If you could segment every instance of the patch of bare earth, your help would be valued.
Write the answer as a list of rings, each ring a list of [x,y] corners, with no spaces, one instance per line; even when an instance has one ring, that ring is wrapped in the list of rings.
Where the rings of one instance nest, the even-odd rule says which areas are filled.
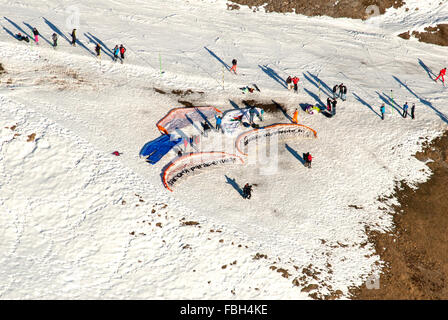
[[[398,36],[406,40],[410,39],[411,36],[417,38],[421,42],[423,42],[443,46],[448,46],[448,24],[439,24],[434,27],[429,26],[424,28],[424,32],[413,31],[409,31],[399,34]]]
[[[396,213],[394,217],[395,230],[391,233],[370,232],[370,239],[375,245],[377,252],[385,262],[387,266],[379,280],[379,289],[368,289],[365,285],[351,291],[355,299],[448,299],[448,183],[448,132],[442,137],[437,139],[422,152],[416,155],[421,161],[432,160],[428,165],[434,173],[430,180],[422,184],[415,191],[403,185],[403,189],[397,192],[397,197],[401,206],[396,208]]]
[[[0,64],[0,75],[1,75],[5,73],[6,73],[6,71],[3,66],[1,62]]]
[[[320,16],[324,15],[336,18],[342,17],[366,20],[373,13],[368,7],[375,4],[379,10],[379,14],[384,14],[387,9],[392,7],[397,8],[401,7],[405,2],[401,0],[316,0],[311,1],[307,0],[232,0],[227,5],[228,10],[235,10],[239,9],[239,5],[243,5],[248,6],[255,11],[257,11],[263,6],[267,12],[278,12],[282,13],[293,12],[309,16]]]

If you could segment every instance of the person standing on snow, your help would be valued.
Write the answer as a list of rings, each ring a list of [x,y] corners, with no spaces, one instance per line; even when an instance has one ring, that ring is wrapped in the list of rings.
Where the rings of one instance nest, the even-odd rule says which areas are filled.
[[[414,119],[415,117],[415,113],[414,115],[415,109],[415,104],[414,102],[411,108],[411,118]]]
[[[380,108],[381,116],[382,120],[384,120],[385,108],[384,104],[382,104],[382,106]]]
[[[294,87],[293,86],[291,76],[288,76],[287,80],[286,78],[287,89],[290,90]]]
[[[95,48],[95,51],[98,58],[102,57],[101,56],[101,47],[99,43],[98,42]]]
[[[73,29],[71,34],[70,34],[72,38],[71,44],[72,46],[76,46],[76,39],[77,41],[76,34],[76,29]]]
[[[312,158],[311,154],[309,153],[308,152],[307,162],[308,164],[308,168],[311,168]]]
[[[440,71],[438,76],[434,81],[438,82],[436,81],[441,77],[443,83],[444,85],[444,77],[446,73],[446,67],[441,70]]]
[[[120,52],[121,60],[121,62],[122,64],[125,57],[124,55],[126,51],[126,49],[123,45],[122,43],[119,48]]]
[[[346,100],[347,87],[342,83],[339,86],[339,91],[341,99],[344,101]]]
[[[249,199],[251,198],[252,186],[248,184],[247,182],[243,188],[243,198],[245,199]]]
[[[113,50],[114,58],[113,56],[113,61],[115,61],[115,63],[118,59],[119,52],[119,48],[118,45],[116,45]]]
[[[327,109],[330,113],[331,111],[332,101],[330,97],[328,97],[327,100]]]
[[[403,107],[403,118],[406,118],[408,113],[408,106],[407,102],[406,102]]]
[[[232,66],[230,70],[228,71],[232,72],[233,70],[234,74],[238,74],[236,72],[237,65],[237,61],[238,60],[234,59],[232,61]]]
[[[333,99],[332,104],[332,114],[335,115],[336,111],[337,99]]]
[[[38,44],[39,40],[39,35],[40,35],[37,29],[37,28],[34,27],[33,29],[34,39],[37,46],[39,43]]]
[[[219,131],[223,129],[221,129],[222,117],[220,116],[215,116],[216,120],[216,131]]]
[[[292,80],[294,87],[294,92],[297,93],[298,93],[298,86],[299,78],[296,76],[295,75],[292,79]]]
[[[53,33],[52,37],[53,43],[53,47],[55,48],[57,47],[57,43],[58,37],[56,33]]]
[[[338,96],[337,92],[338,86],[339,85],[336,85],[334,86],[332,92],[333,90],[333,99],[336,99]]]
[[[296,107],[294,114],[293,115],[292,122],[296,124],[298,124],[298,111]]]

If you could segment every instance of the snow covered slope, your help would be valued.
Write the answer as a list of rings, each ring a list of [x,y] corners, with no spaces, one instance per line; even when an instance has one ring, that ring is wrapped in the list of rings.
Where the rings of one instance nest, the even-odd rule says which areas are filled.
[[[398,38],[397,34],[418,24],[447,21],[446,5],[429,4],[409,13],[402,8],[364,22],[346,19],[310,18],[293,14],[268,14],[244,9],[228,12],[225,1],[107,1],[41,1],[1,1],[0,61],[8,72],[0,77],[0,223],[1,233],[0,278],[0,298],[274,298],[297,299],[328,296],[347,297],[349,288],[362,285],[370,275],[380,273],[382,264],[368,240],[365,229],[388,230],[392,228],[389,204],[396,203],[391,196],[398,180],[415,184],[429,178],[429,168],[411,156],[446,128],[448,93],[441,83],[435,83],[429,78],[446,64],[446,49]],[[172,194],[162,187],[160,172],[174,154],[170,154],[154,167],[137,158],[142,145],[159,136],[155,123],[182,100],[225,110],[243,106],[240,87],[256,83],[262,91],[251,95],[254,100],[285,105],[290,116],[298,104],[325,102],[332,86],[342,82],[348,86],[348,101],[338,104],[335,118],[299,113],[300,122],[318,131],[318,140],[292,141],[279,145],[278,171],[267,175],[252,165],[226,170],[218,170],[185,180]],[[57,51],[46,42],[54,31],[69,36],[71,18],[79,9],[78,46],[74,48],[61,35]],[[10,34],[31,33],[27,25],[36,26],[44,37],[38,47],[18,42]],[[402,119],[399,106],[390,101],[391,89],[398,105],[417,103],[416,120]],[[128,49],[124,65],[112,63],[109,49],[122,42]],[[299,96],[287,91],[279,79],[296,74],[301,80]],[[253,199],[245,201],[230,182],[233,178],[240,187],[246,182],[255,183]],[[294,154],[310,151],[314,156],[313,170],[303,167]],[[265,124],[288,121],[282,113],[266,113]],[[238,77],[224,70],[233,58],[238,59]],[[100,61],[93,56],[94,43],[102,42],[104,51]],[[377,114],[383,101],[388,109],[384,122]],[[172,90],[193,90],[193,94],[175,95]],[[119,158],[109,155],[114,149],[124,153]]]

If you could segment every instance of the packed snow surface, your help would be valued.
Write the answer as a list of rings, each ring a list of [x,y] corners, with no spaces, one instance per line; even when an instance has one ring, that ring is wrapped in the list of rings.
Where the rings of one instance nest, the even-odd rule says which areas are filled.
[[[1,4],[0,61],[6,70],[0,77],[0,296],[4,299],[100,298],[191,299],[305,299],[328,296],[350,299],[349,290],[380,274],[383,264],[367,237],[367,230],[392,231],[393,190],[401,180],[413,186],[430,178],[430,168],[413,157],[424,143],[440,135],[447,128],[448,92],[441,82],[431,81],[446,64],[446,48],[401,39],[396,35],[415,27],[447,22],[447,3],[407,1],[407,5],[420,10],[390,9],[385,15],[365,21],[258,12],[246,8],[226,10],[226,1],[123,1],[46,1],[2,0]],[[173,108],[182,106],[178,99],[197,105],[211,105],[223,111],[245,107],[242,98],[270,104],[274,101],[285,107],[286,113],[267,111],[261,125],[288,123],[295,109],[299,108],[299,122],[316,130],[319,138],[279,141],[276,165],[268,170],[258,163],[218,168],[183,180],[171,193],[162,186],[161,171],[177,155],[172,151],[154,166],[137,156],[142,146],[160,135],[155,124]],[[300,105],[325,103],[333,85],[343,82],[348,87],[347,102],[339,101],[335,117],[305,113]],[[215,132],[201,138],[203,151],[221,151],[221,133]],[[33,35],[29,26],[37,27],[41,35],[39,46],[15,40],[14,33]],[[124,64],[112,62],[111,48],[122,43],[127,49]],[[288,91],[283,81],[289,74],[300,77],[299,94]],[[416,120],[401,117],[401,107],[406,102],[416,104]],[[247,181],[255,186],[251,200],[243,199],[239,192]],[[308,151],[314,156],[312,170],[304,167],[299,156]],[[69,34],[75,25],[80,43],[72,48]],[[233,58],[238,60],[238,76],[227,72]],[[50,46],[52,32],[60,33],[57,51]],[[255,84],[262,90],[244,94],[239,88]],[[94,46],[99,41],[103,47],[101,61],[94,56]],[[386,103],[385,121],[380,120],[379,106]],[[118,158],[110,153],[116,150],[122,153]]]

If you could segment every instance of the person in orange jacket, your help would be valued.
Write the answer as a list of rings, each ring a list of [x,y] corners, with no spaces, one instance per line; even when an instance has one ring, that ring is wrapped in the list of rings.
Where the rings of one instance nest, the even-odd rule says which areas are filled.
[[[298,122],[298,111],[296,107],[294,114],[293,115],[292,122],[297,124]]]
[[[228,71],[232,72],[233,70],[234,74],[238,74],[236,72],[237,65],[237,61],[238,60],[234,59],[232,61],[232,66],[230,70]]]
[[[444,69],[440,70],[439,74],[437,78],[434,80],[436,81],[441,77],[443,84],[444,82],[444,77],[446,73],[446,68],[442,68]]]

